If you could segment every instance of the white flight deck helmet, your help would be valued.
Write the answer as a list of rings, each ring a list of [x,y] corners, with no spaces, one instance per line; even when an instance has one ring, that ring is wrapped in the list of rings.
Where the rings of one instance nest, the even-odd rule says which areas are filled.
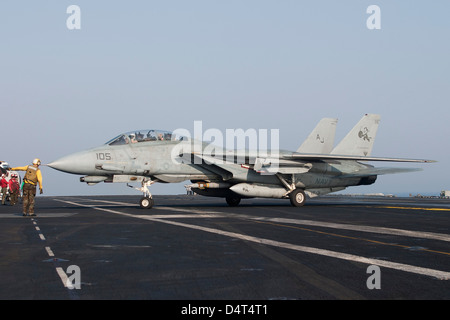
[[[36,158],[33,160],[33,165],[38,165],[38,167],[41,163],[40,159]]]

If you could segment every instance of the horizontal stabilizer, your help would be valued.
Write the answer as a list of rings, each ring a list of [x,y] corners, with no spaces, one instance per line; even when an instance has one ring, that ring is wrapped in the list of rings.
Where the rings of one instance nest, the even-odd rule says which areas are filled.
[[[368,161],[378,161],[399,162],[408,162],[425,163],[429,163],[436,162],[435,160],[419,159],[394,158],[384,157],[368,157],[364,156],[342,155],[338,155],[330,154],[332,155],[316,154],[305,154],[293,153],[289,155],[283,155],[283,158],[287,159],[291,159],[311,161],[314,160],[319,161],[323,161],[330,160],[328,161],[337,160],[345,160]]]
[[[382,167],[378,168],[372,168],[364,169],[357,171],[356,172],[339,176],[339,178],[346,178],[363,177],[375,175],[391,174],[400,173],[413,172],[418,171],[422,171],[422,169],[420,168],[395,168]]]

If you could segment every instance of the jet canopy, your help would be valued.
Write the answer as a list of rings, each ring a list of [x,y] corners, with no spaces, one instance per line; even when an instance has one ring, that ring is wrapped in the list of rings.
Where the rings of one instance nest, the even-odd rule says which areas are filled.
[[[183,140],[183,137],[176,135],[169,131],[162,130],[158,130],[150,129],[151,130],[146,130],[132,131],[124,133],[106,142],[107,145],[120,145],[136,143],[152,141],[176,141]]]

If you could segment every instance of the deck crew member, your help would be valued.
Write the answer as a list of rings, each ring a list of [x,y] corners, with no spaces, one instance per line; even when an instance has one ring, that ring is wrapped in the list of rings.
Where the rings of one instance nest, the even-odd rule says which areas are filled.
[[[39,167],[41,163],[40,159],[33,159],[33,164],[28,166],[21,167],[17,167],[10,169],[13,171],[26,171],[24,178],[23,193],[23,216],[36,216],[34,212],[35,199],[36,191],[37,184],[39,184],[40,194],[44,193],[43,192],[42,179],[42,175]]]

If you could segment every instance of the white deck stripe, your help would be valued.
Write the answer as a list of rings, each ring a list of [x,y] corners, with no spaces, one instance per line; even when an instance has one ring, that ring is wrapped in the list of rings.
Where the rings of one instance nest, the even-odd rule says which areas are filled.
[[[405,230],[393,228],[378,227],[346,224],[333,223],[308,220],[303,220],[280,218],[256,217],[243,214],[224,214],[224,213],[211,210],[199,210],[193,211],[190,209],[158,206],[156,210],[168,210],[186,212],[190,213],[190,215],[152,215],[154,219],[163,218],[212,218],[229,217],[234,216],[241,219],[243,218],[248,219],[262,221],[285,223],[303,225],[314,226],[338,229],[349,230],[363,232],[393,235],[438,240],[450,242],[450,235],[438,233]],[[116,205],[135,206],[124,202],[112,202],[101,200],[85,199],[94,202],[107,203]],[[194,216],[191,212],[197,213]],[[65,201],[61,200],[56,200],[59,201]]]
[[[57,267],[56,270],[64,286],[65,287],[69,289],[73,289],[74,287],[72,283],[71,283],[63,269],[61,267]]]
[[[60,267],[56,267],[56,270],[64,286],[65,287],[69,289],[73,289],[74,287],[72,283],[71,283],[63,269]],[[53,252],[50,247],[45,247],[45,249],[47,253],[50,257],[54,257],[55,256]],[[33,219],[32,223],[35,225],[35,229],[38,231],[40,231],[40,229],[37,225],[36,221]],[[41,232],[39,232],[39,236],[41,240],[46,240],[44,236]]]
[[[273,246],[285,248],[298,251],[326,256],[344,260],[363,263],[371,265],[376,265],[397,270],[434,277],[441,280],[446,280],[450,279],[450,272],[448,272],[398,263],[375,259],[368,258],[360,256],[321,249],[303,246],[256,237],[205,227],[161,219],[156,219],[151,216],[133,215],[114,210],[97,207],[93,205],[86,205],[64,200],[57,200],[75,205],[85,207],[89,207],[93,209],[112,213],[134,218],[136,218],[178,226],[226,236],[247,241]],[[172,208],[173,210],[177,210],[177,208]]]
[[[450,242],[450,235],[438,233],[405,230],[392,228],[378,227],[359,225],[344,224],[307,220],[303,220],[282,218],[278,218],[256,217],[243,214],[227,214],[226,216],[229,217],[233,216],[237,218],[242,218],[260,221],[274,222],[322,227],[355,231],[373,233],[394,235],[437,240]],[[220,217],[225,216],[224,214],[219,212],[198,210],[194,211],[180,208],[158,207],[157,209],[181,211],[197,212],[214,214],[215,212]],[[191,215],[194,219],[197,215]],[[170,215],[165,217],[171,217]]]
[[[54,257],[54,254],[50,247],[45,247],[45,248],[47,252],[50,257]]]

